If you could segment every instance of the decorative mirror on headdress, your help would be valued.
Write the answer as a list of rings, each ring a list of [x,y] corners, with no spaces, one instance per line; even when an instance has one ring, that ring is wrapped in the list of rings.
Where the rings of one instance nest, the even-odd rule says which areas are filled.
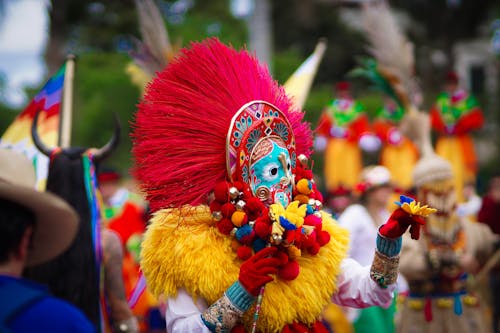
[[[295,140],[290,124],[284,114],[277,108],[271,104],[263,101],[253,101],[246,104],[233,116],[227,137],[226,158],[228,176],[231,181],[242,181],[249,185],[254,195],[266,203],[280,202],[286,207],[291,200],[293,185],[293,176],[296,161]]]

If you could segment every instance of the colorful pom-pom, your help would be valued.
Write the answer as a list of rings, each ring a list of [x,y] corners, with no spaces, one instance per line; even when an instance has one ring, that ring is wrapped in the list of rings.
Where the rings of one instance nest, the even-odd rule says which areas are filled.
[[[236,210],[233,204],[229,203],[224,203],[226,204],[223,204],[220,210],[224,218],[231,218],[231,217]]]
[[[266,242],[264,239],[260,238],[257,238],[253,241],[252,246],[255,253],[256,253],[265,248],[266,246]]]
[[[307,204],[309,201],[309,197],[307,195],[301,194],[299,194],[295,196],[294,199],[295,200],[300,202],[300,204]]]
[[[215,199],[221,203],[225,203],[229,201],[229,189],[230,185],[228,182],[224,181],[216,184],[214,189],[214,193]]]
[[[307,247],[307,251],[312,255],[316,255],[319,251],[320,250],[320,246],[316,241],[309,246]]]
[[[309,214],[311,215],[307,215],[304,219],[304,224],[306,225],[313,226],[317,229],[321,229],[322,221],[322,219],[317,216],[313,214]]]
[[[244,208],[250,212],[260,212],[265,209],[265,207],[263,203],[259,199],[255,197],[250,197],[246,202],[246,207]]]
[[[241,260],[245,260],[249,259],[252,255],[252,249],[249,247],[245,245],[241,246],[240,246],[237,251],[237,255]]]
[[[280,250],[281,251],[277,251],[275,256],[280,262],[279,266],[282,266],[289,262],[289,258],[288,254]]]
[[[235,226],[240,227],[248,222],[248,219],[246,213],[242,211],[236,211],[232,214],[231,219],[232,222]]]
[[[298,264],[297,261],[291,260],[284,264],[278,271],[278,275],[281,279],[288,280],[293,280],[298,276],[299,272],[300,269]]]
[[[300,179],[296,185],[297,190],[302,194],[308,195],[310,194],[312,189],[312,185],[310,181],[306,179]]]
[[[257,219],[254,225],[254,230],[258,236],[259,237],[263,239],[267,239],[269,236],[271,232],[271,225],[270,225],[263,220],[265,219]]]
[[[301,256],[301,251],[298,247],[294,246],[291,246],[287,248],[288,255],[291,261],[292,260],[296,259]]]
[[[215,212],[219,212],[221,211],[222,205],[219,201],[214,200],[210,205],[210,210],[212,213]]]
[[[246,224],[241,227],[237,229],[235,236],[237,240],[241,241],[242,238],[246,236],[251,235],[253,232],[252,228],[247,224]]]
[[[223,219],[216,223],[218,229],[222,234],[229,235],[234,227],[233,223],[228,219],[227,218],[223,218]]]
[[[330,234],[326,231],[322,231],[318,233],[316,238],[319,245],[322,246],[326,245],[330,240],[331,238]]]
[[[236,187],[240,192],[244,192],[247,187],[245,183],[240,181],[237,181],[233,183],[232,186]]]

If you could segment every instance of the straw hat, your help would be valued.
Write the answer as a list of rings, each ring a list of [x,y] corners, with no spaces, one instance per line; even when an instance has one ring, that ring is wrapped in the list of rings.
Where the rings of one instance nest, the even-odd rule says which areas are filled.
[[[34,213],[36,219],[31,248],[27,258],[26,265],[30,266],[42,263],[55,257],[68,248],[76,236],[78,224],[78,217],[75,211],[64,201],[58,197],[48,192],[39,192],[34,189],[35,183],[35,172],[31,162],[23,155],[17,152],[6,149],[0,149],[0,198],[9,200],[24,206]]]

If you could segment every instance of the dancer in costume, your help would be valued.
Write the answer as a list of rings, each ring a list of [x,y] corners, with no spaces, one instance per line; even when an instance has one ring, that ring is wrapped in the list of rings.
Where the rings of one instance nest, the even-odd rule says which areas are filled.
[[[428,115],[418,112],[409,115],[413,130],[422,131],[416,137],[420,143],[422,157],[415,166],[413,174],[414,183],[417,188],[417,198],[423,202],[432,205],[438,209],[437,213],[429,217],[419,240],[404,239],[401,257],[400,271],[409,282],[409,295],[402,306],[401,320],[396,331],[401,333],[412,332],[434,333],[455,332],[490,332],[490,325],[485,315],[484,302],[467,283],[468,278],[477,272],[492,253],[495,237],[488,227],[480,223],[474,223],[456,213],[456,193],[454,187],[452,168],[449,162],[435,154],[430,143],[430,123]]]
[[[162,72],[149,85],[136,117],[133,134],[136,175],[142,186],[153,211],[153,217],[145,235],[141,256],[141,265],[151,292],[167,298],[166,322],[168,332],[325,332],[325,328],[318,319],[323,309],[331,301],[350,307],[385,306],[391,303],[396,280],[401,236],[410,225],[412,230],[419,230],[420,216],[431,212],[426,208],[408,214],[408,204],[396,210],[379,230],[375,255],[371,266],[363,267],[353,260],[345,258],[348,245],[347,231],[321,210],[321,196],[314,183],[307,159],[312,143],[312,134],[302,112],[293,107],[283,88],[273,81],[267,69],[245,51],[237,51],[222,44],[217,39],[210,39],[187,48]]]
[[[335,85],[336,97],[325,109],[320,119],[317,131],[316,146],[317,150],[324,150],[324,174],[326,191],[331,192],[335,191],[338,187],[342,186],[352,190],[358,181],[362,166],[362,158],[361,149],[369,151],[374,151],[378,149],[380,145],[380,141],[370,131],[368,118],[361,103],[353,99],[350,93],[350,84],[347,82],[339,82]]]
[[[446,79],[445,91],[440,93],[435,104],[430,111],[432,126],[439,136],[436,143],[436,153],[450,162],[453,170],[454,184],[460,202],[463,198],[463,188],[465,183],[475,183],[475,178],[477,171],[477,164],[474,146],[470,133],[482,127],[484,120],[481,110],[476,99],[466,91],[458,86],[458,76],[453,72],[449,72]]]
[[[398,126],[404,114],[404,109],[390,97],[385,97],[383,107],[378,110],[373,123],[373,130],[382,142],[382,149],[380,153],[380,164],[388,169],[393,178],[394,186],[403,191],[409,190],[412,186],[411,173],[418,158],[418,151],[415,145],[399,131]]]

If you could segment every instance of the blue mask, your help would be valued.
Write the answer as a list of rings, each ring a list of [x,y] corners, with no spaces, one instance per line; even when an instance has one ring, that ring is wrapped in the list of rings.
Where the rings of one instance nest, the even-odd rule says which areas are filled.
[[[272,144],[271,151],[261,158],[252,163],[250,167],[251,184],[250,185],[253,193],[267,204],[280,203],[285,207],[287,207],[292,197],[292,175],[290,155],[287,149],[279,146],[275,141],[269,140]],[[254,149],[258,149],[258,143]]]

